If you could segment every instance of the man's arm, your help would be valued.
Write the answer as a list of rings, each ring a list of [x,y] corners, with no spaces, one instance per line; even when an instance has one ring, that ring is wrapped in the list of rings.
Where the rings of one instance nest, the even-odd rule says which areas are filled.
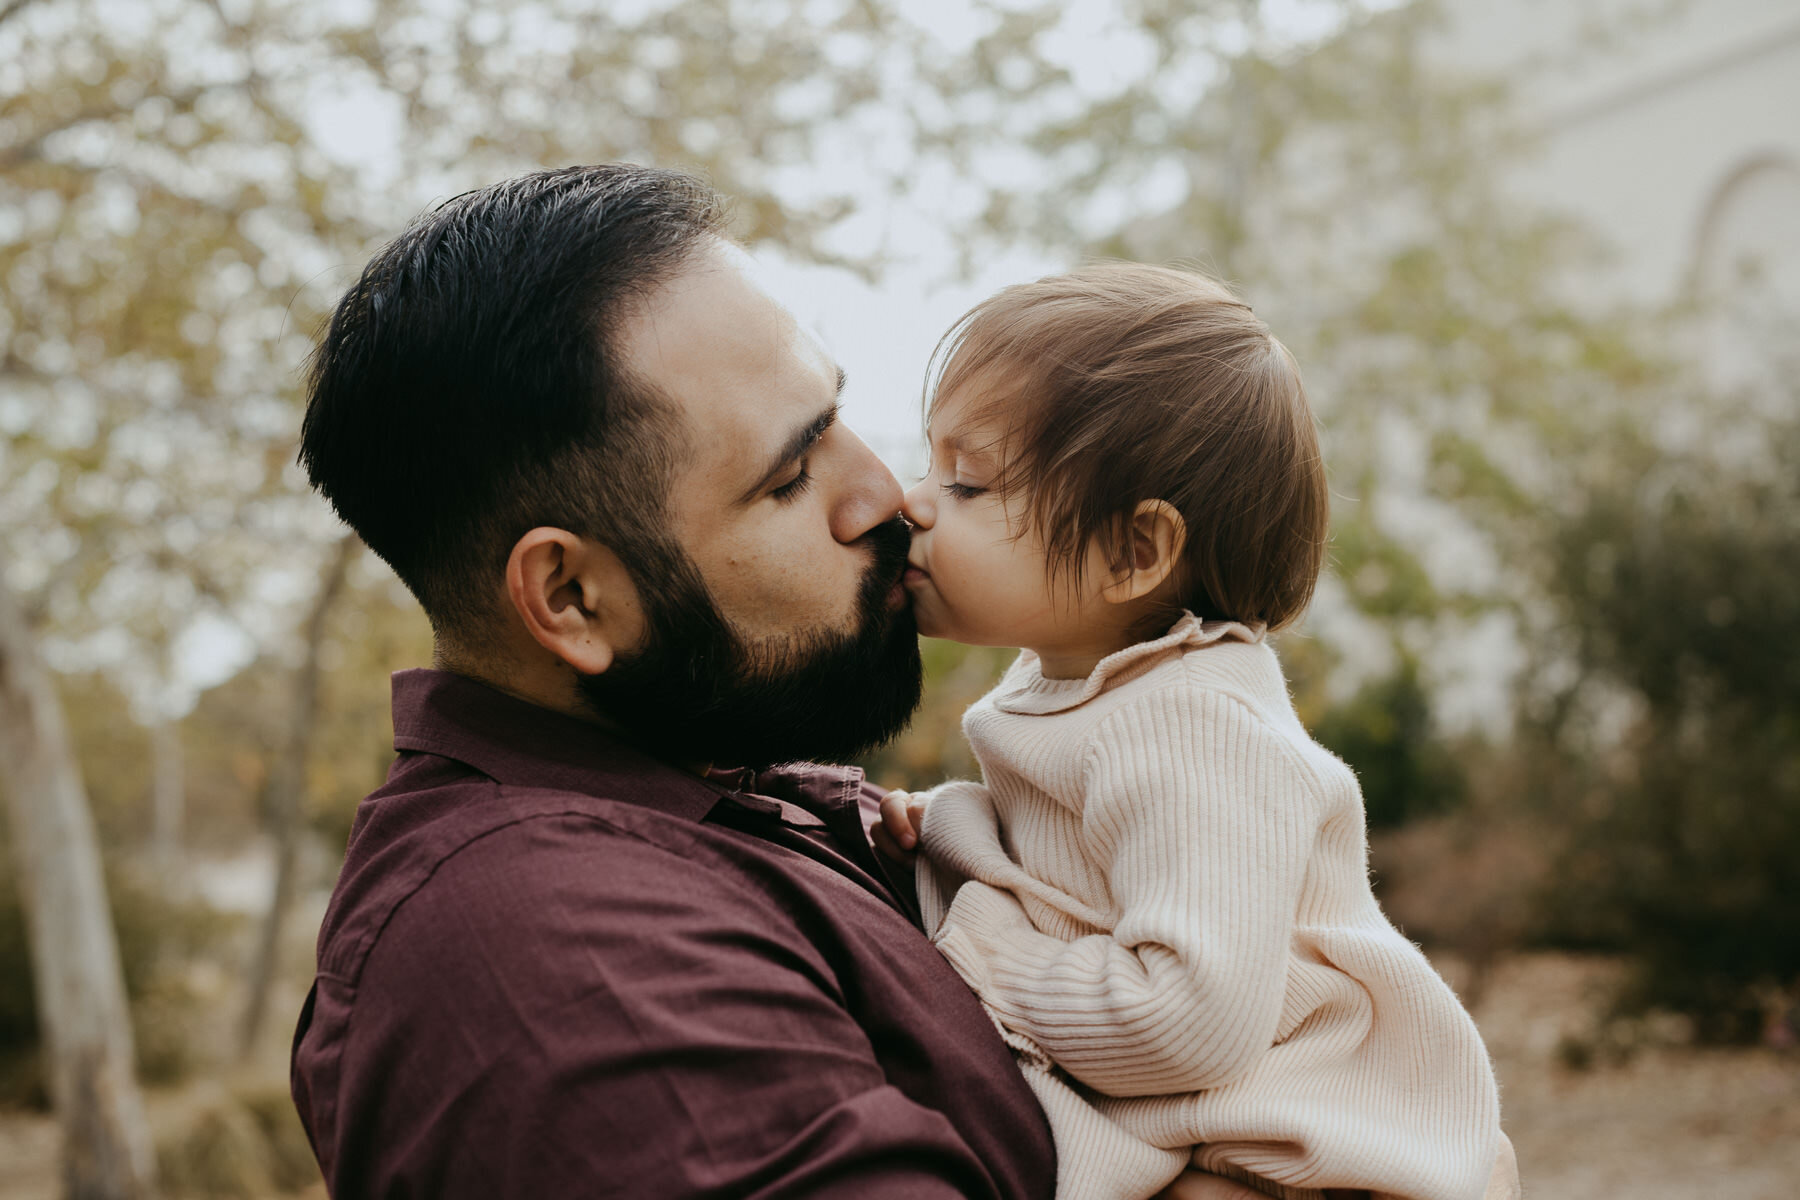
[[[333,1193],[488,1197],[587,1194],[667,1197],[979,1197],[999,1194],[986,1168],[941,1113],[914,1102],[888,1081],[862,1028],[851,1017],[831,966],[768,892],[619,830],[596,838],[591,816],[537,817],[459,851],[397,914],[368,956],[343,1057]]]

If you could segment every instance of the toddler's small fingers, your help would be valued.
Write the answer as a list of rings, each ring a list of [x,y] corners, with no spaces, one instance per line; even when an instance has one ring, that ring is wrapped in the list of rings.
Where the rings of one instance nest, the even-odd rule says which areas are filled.
[[[907,802],[908,816],[915,831],[921,831],[926,807],[925,801],[920,798],[914,798],[909,796]]]
[[[916,833],[909,809],[910,796],[903,792],[890,792],[883,800],[880,807],[882,825],[899,847],[910,850],[916,843]]]
[[[910,863],[912,855],[898,845],[883,824],[876,822],[871,825],[870,830],[871,841],[879,852],[897,863],[906,864]]]

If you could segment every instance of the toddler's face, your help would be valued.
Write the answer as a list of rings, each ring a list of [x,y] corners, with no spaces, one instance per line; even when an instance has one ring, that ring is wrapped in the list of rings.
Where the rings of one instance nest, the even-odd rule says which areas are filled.
[[[964,398],[953,394],[940,401],[928,432],[928,472],[904,496],[903,513],[914,528],[906,582],[920,633],[970,644],[1028,647],[1046,657],[1087,648],[1087,642],[1108,639],[1112,633],[1094,628],[1090,589],[1081,581],[1047,580],[1044,548],[1035,531],[1024,533],[1024,497],[1005,499],[991,486],[1002,464],[997,455],[998,429],[962,416],[969,407]]]

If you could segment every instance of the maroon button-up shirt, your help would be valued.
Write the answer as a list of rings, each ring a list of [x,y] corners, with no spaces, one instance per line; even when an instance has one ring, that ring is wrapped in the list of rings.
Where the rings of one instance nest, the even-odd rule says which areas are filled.
[[[1053,1194],[1054,1150],[1041,1112],[972,994],[910,921],[911,896],[871,852],[864,830],[878,793],[853,769],[814,767],[703,779],[638,754],[592,727],[445,672],[409,671],[394,676],[395,763],[386,784],[363,802],[319,940],[317,978],[295,1034],[292,1093],[334,1197],[682,1197],[1039,1198]]]

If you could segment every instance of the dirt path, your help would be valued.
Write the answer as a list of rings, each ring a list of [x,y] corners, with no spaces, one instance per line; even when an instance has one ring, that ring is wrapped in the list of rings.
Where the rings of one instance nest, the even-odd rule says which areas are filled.
[[[0,1198],[7,1200],[56,1200],[55,1167],[58,1144],[56,1127],[49,1118],[14,1112],[0,1112]]]
[[[1703,1050],[1677,1046],[1651,1046],[1621,1063],[1604,1063],[1579,1072],[1566,1066],[1558,1049],[1565,1037],[1587,1037],[1612,972],[1608,965],[1557,954],[1515,958],[1500,968],[1475,1014],[1493,1055],[1503,1091],[1503,1118],[1517,1149],[1528,1200],[1793,1200],[1800,1195],[1800,1055],[1763,1049]]]

